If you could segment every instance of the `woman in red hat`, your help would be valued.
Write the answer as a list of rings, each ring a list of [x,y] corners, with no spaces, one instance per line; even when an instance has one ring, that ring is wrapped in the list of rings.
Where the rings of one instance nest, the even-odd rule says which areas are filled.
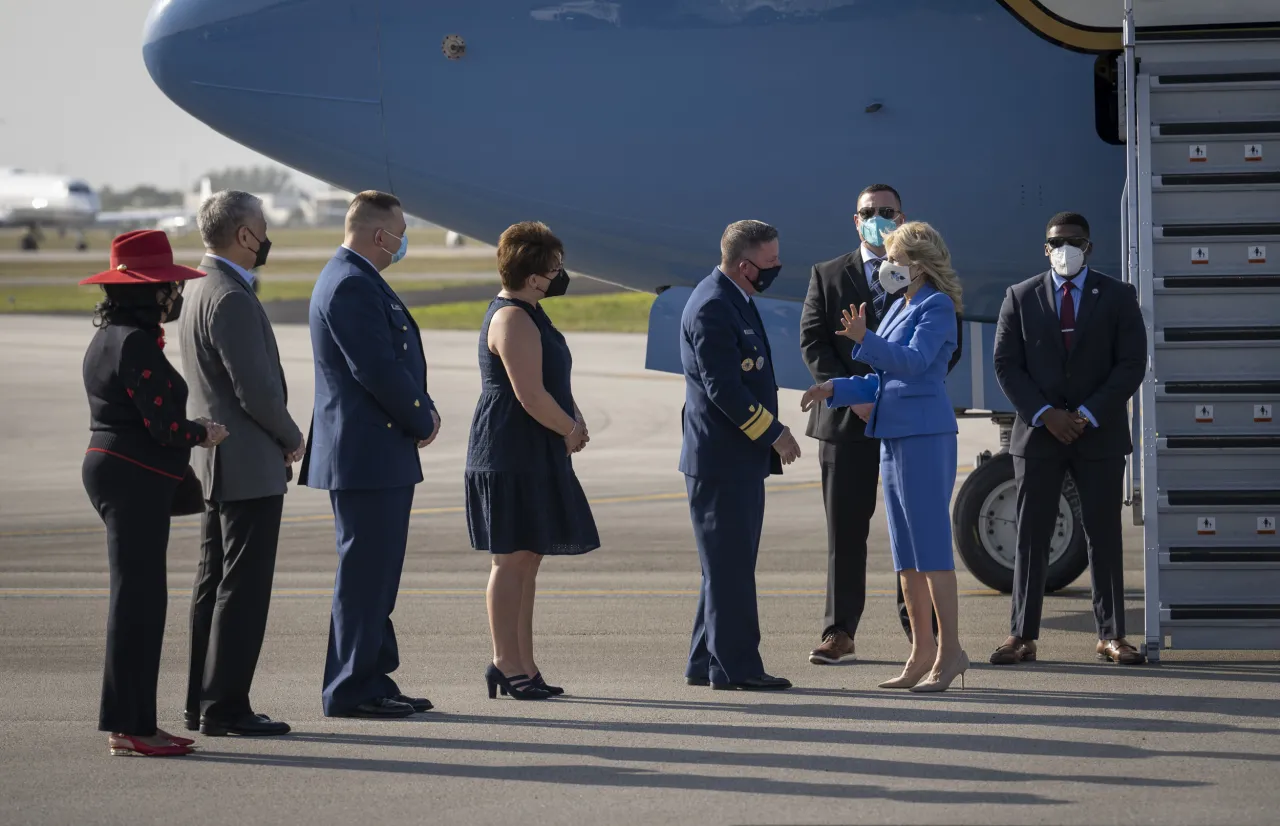
[[[167,603],[166,556],[172,509],[194,447],[213,447],[229,435],[220,424],[186,418],[187,385],[165,357],[162,324],[179,316],[183,281],[204,276],[198,270],[176,265],[166,234],[149,229],[120,235],[112,243],[111,269],[80,282],[101,285],[106,295],[94,315],[98,330],[84,355],[83,376],[91,414],[91,438],[81,470],[89,498],[106,525],[110,588],[105,667],[100,709],[100,730],[107,731],[112,755],[178,756],[191,753],[193,740],[169,735],[156,726],[156,694]]]

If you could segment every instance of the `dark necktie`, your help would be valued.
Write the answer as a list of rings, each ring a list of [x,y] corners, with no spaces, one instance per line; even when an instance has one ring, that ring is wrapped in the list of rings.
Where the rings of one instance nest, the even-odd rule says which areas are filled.
[[[1070,352],[1073,342],[1075,327],[1075,304],[1073,296],[1073,279],[1066,279],[1062,287],[1062,297],[1060,315],[1060,325],[1063,343],[1066,350]]]
[[[873,303],[877,319],[883,319],[888,296],[879,280],[878,274],[884,259],[874,259],[871,263],[871,271],[870,286],[873,296]]]

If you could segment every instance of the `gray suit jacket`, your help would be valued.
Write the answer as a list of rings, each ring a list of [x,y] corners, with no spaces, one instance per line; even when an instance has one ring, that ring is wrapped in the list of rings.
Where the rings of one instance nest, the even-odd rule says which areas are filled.
[[[178,321],[183,370],[190,389],[188,408],[190,417],[206,417],[227,427],[230,435],[223,443],[212,449],[193,451],[192,464],[202,484],[205,498],[214,501],[238,501],[285,494],[292,471],[283,457],[299,445],[303,436],[287,410],[287,389],[273,329],[255,293],[231,267],[207,255],[198,267],[207,277],[189,282],[184,293],[184,309]]]

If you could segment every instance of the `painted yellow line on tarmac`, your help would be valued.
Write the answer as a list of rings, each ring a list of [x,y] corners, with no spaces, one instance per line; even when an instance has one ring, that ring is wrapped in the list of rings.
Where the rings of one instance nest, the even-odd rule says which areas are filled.
[[[595,498],[588,501],[592,505],[629,504],[679,500],[686,500],[687,492],[671,492]],[[101,534],[104,530],[101,526],[93,527],[39,530],[0,533],[0,538],[34,538],[52,536]],[[766,493],[781,493],[820,489],[821,482],[768,484]],[[466,512],[465,507],[457,506],[417,508],[410,510],[411,516],[462,514]],[[297,524],[331,522],[333,518],[331,513],[283,517],[282,524]],[[958,474],[970,472],[972,468],[966,466],[958,468]]]
[[[539,589],[539,596],[600,597],[697,596],[699,591],[694,589]],[[64,597],[107,597],[110,591],[105,588],[0,588],[0,598],[13,597],[59,598]],[[399,596],[470,596],[481,598],[486,594],[485,589],[424,589],[406,588],[399,591]],[[273,589],[273,595],[281,597],[332,597],[332,589],[296,588]],[[809,597],[825,597],[825,591],[813,589],[769,589],[757,591],[759,596],[782,597],[798,596]],[[1001,595],[996,591],[989,589],[960,590],[960,595],[971,596]],[[896,596],[896,590],[871,589],[866,592],[873,596]],[[171,596],[190,596],[188,589],[168,589]]]

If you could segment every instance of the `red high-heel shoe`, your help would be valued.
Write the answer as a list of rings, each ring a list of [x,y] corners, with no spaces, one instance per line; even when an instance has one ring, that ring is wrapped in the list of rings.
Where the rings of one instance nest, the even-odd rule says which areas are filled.
[[[155,746],[149,745],[132,736],[120,734],[111,734],[109,738],[110,755],[115,756],[144,756],[151,757],[184,756],[192,753],[192,749],[186,745]]]
[[[165,731],[157,729],[157,736],[165,738],[169,740],[175,745],[179,746],[194,747],[196,742],[192,739],[173,735]]]

